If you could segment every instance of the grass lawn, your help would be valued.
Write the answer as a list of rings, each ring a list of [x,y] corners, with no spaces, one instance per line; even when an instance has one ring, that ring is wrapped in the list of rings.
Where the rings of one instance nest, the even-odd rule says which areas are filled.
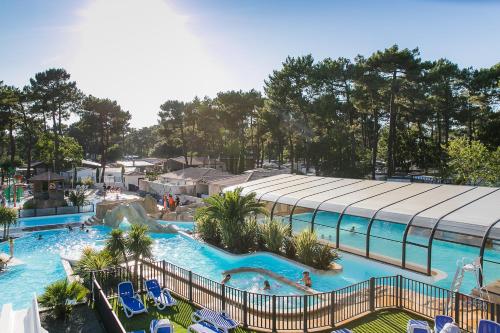
[[[109,300],[116,314],[117,313],[120,320],[127,331],[144,330],[149,333],[149,324],[152,319],[163,318],[168,318],[173,324],[176,333],[182,333],[187,332],[187,327],[192,324],[191,317],[191,313],[197,309],[185,301],[179,300],[177,308],[170,308],[160,311],[151,303],[147,303],[148,309],[148,313],[136,315],[129,319],[125,315],[118,303],[118,298]],[[349,328],[355,333],[406,333],[406,325],[409,319],[424,319],[415,315],[399,310],[382,310],[366,316],[343,326],[337,328]],[[254,331],[238,328],[232,332],[238,333],[249,332],[254,332]],[[331,332],[332,328],[323,332]]]

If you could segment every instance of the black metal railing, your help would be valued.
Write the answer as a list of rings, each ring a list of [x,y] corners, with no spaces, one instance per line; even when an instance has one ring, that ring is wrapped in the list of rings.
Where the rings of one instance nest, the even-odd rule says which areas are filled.
[[[92,278],[92,297],[95,308],[99,314],[101,320],[107,332],[126,333],[126,332],[115,312],[113,310],[105,294],[101,288],[98,282],[95,278]]]
[[[134,266],[127,269],[123,267],[94,272],[95,279],[102,287],[102,291],[106,297],[116,297],[117,293],[116,287],[120,281],[131,280],[138,292],[145,292],[144,280],[155,278],[177,296],[191,303],[217,311],[225,311],[245,327],[276,331],[307,331],[313,329],[325,329],[333,327],[353,318],[384,308],[400,308],[420,315],[432,319],[439,314],[451,315],[465,332],[475,332],[479,319],[499,320],[500,316],[500,305],[470,296],[457,293],[432,285],[404,277],[400,275],[374,278],[334,291],[314,294],[282,296],[249,292],[224,285],[165,261],[153,262],[142,261],[138,266],[136,275]]]
[[[68,206],[49,208],[44,208],[22,209],[18,209],[18,218],[35,217],[45,216],[60,215],[72,214],[87,213],[94,212],[94,205],[86,205],[82,206]]]

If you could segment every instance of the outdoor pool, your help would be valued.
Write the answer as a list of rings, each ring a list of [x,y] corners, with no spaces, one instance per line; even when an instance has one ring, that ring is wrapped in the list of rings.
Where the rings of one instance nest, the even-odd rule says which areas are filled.
[[[42,217],[22,218],[18,219],[18,224],[14,227],[22,227],[20,228],[31,227],[49,225],[61,224],[72,223],[83,223],[95,213],[85,213],[83,214],[78,214],[64,215],[52,216],[48,217],[46,216]]]
[[[60,260],[61,256],[77,260],[83,248],[87,246],[102,248],[111,229],[103,226],[89,228],[89,233],[76,229],[72,231],[63,229],[35,232],[15,240],[15,257],[23,263],[9,268],[6,272],[0,274],[0,305],[12,302],[15,309],[27,307],[33,292],[42,293],[46,285],[66,276]],[[164,260],[216,281],[220,281],[224,271],[241,267],[251,267],[268,269],[293,281],[298,281],[306,268],[299,264],[265,252],[245,255],[233,255],[200,242],[182,234],[150,234],[154,240],[154,254],[157,260]],[[340,263],[344,268],[341,273],[311,273],[314,289],[320,291],[328,291],[344,287],[373,277],[402,274],[408,277],[432,283],[431,278],[349,254],[343,254]],[[245,274],[237,276],[227,284],[237,288],[255,291],[261,288],[264,279],[270,280],[272,289],[276,294],[289,295],[295,292],[295,288],[286,285],[257,273],[253,274]],[[448,288],[454,275],[452,274],[439,281],[434,281],[434,284]],[[465,280],[462,288],[463,292],[469,292],[473,281]],[[8,253],[8,243],[1,243],[0,252]],[[446,265],[454,271],[455,254]],[[48,225],[58,216],[45,218]],[[36,239],[40,233],[43,239]],[[72,219],[76,216],[65,216]]]

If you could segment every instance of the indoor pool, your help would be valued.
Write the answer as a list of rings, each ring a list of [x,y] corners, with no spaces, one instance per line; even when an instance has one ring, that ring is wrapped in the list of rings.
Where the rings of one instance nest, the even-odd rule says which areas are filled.
[[[64,229],[36,232],[15,240],[15,258],[21,261],[21,265],[9,267],[7,271],[0,274],[0,305],[11,301],[16,309],[23,308],[29,305],[32,292],[42,293],[45,286],[54,281],[66,277],[59,256],[77,259],[83,248],[87,246],[102,248],[111,229],[103,226],[89,228],[89,233],[76,229],[72,231]],[[216,281],[221,281],[224,271],[241,267],[251,267],[268,269],[293,281],[298,281],[306,267],[291,261],[263,252],[245,255],[233,255],[197,241],[183,234],[151,234],[154,240],[154,254],[157,260],[165,260]],[[328,291],[344,287],[368,279],[373,276],[385,276],[399,274],[426,282],[431,282],[429,277],[412,273],[398,268],[348,254],[343,254],[340,263],[344,268],[341,273],[311,273],[314,289],[320,291]],[[229,283],[233,287],[250,290],[258,289],[263,283],[263,276],[249,273],[248,277],[236,278]],[[454,271],[454,259],[450,259],[444,268],[449,275],[435,284],[446,288],[450,286]],[[279,286],[273,281],[276,293],[290,294],[289,287]],[[462,291],[469,292],[473,282],[465,279]],[[0,252],[8,253],[8,243],[1,243]],[[47,221],[61,217],[46,217]],[[455,258],[457,254],[449,254],[450,258]],[[42,240],[37,239],[40,233]]]

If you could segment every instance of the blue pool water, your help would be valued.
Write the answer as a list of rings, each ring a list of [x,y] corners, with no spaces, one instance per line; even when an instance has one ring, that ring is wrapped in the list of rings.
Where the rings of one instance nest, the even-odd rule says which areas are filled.
[[[18,224],[17,227],[30,227],[48,225],[53,224],[57,224],[76,223],[74,222],[82,223],[86,221],[90,217],[95,213],[86,213],[84,214],[60,215],[59,216],[45,217],[22,218],[18,220]]]
[[[65,229],[36,232],[15,240],[15,257],[24,263],[20,265],[10,267],[8,271],[0,274],[0,305],[11,301],[16,309],[28,307],[32,292],[42,293],[45,286],[54,281],[66,277],[59,256],[77,259],[83,248],[87,246],[102,248],[110,231],[108,227],[100,226],[91,228],[89,233],[78,230],[69,231]],[[165,260],[216,281],[220,281],[225,270],[241,267],[252,267],[268,269],[297,282],[306,268],[291,261],[262,252],[248,255],[233,255],[199,242],[185,235],[179,234],[151,234],[154,240],[154,253],[157,260]],[[344,268],[341,273],[311,273],[313,288],[319,291],[327,291],[344,287],[367,279],[373,276],[383,276],[399,274],[429,282],[429,278],[349,254],[343,254],[340,263]],[[434,246],[434,251],[447,251],[435,255],[434,265],[444,265],[438,268],[447,271],[448,275],[445,279],[435,282],[436,285],[449,288],[455,267],[453,262],[457,255],[454,248],[447,249]],[[264,279],[270,279],[262,275],[245,273],[232,279],[229,284],[234,287],[250,290],[260,289]],[[271,279],[272,290],[277,294],[301,293]],[[1,243],[0,252],[8,253],[8,244]],[[463,291],[470,291],[471,281],[465,281]],[[45,218],[42,222],[48,224],[57,216]],[[446,255],[449,257],[447,262],[439,258]],[[42,241],[36,238],[41,233]]]
[[[435,283],[444,288],[449,288],[457,267],[455,263],[463,258],[473,259],[479,256],[479,247],[471,246],[434,239],[432,246],[432,268],[448,274],[447,278]],[[379,220],[374,220],[371,231],[370,244],[370,253],[385,256],[401,262],[402,256],[402,240],[406,225]],[[341,222],[340,231],[340,245],[356,249],[364,252],[366,248],[366,236],[369,219],[348,215],[344,215]],[[329,212],[319,211],[315,219],[315,231],[319,237],[335,244],[336,240],[336,225],[339,214]],[[496,246],[485,251],[483,268],[485,283],[489,283],[500,278],[500,271],[498,266],[490,261],[500,262],[500,248]],[[419,246],[407,244],[407,262],[426,267],[427,263],[427,248]],[[306,228],[310,228],[312,213],[302,213],[293,215],[292,224],[294,232],[298,232]],[[424,246],[428,246],[429,231],[425,229],[416,229],[409,232],[408,241]],[[465,276],[461,291],[468,293],[476,285],[473,276],[470,274]]]
[[[178,227],[179,229],[187,231],[193,231],[195,223],[193,222],[172,221],[170,221],[158,220],[159,223],[165,225],[172,224]]]

